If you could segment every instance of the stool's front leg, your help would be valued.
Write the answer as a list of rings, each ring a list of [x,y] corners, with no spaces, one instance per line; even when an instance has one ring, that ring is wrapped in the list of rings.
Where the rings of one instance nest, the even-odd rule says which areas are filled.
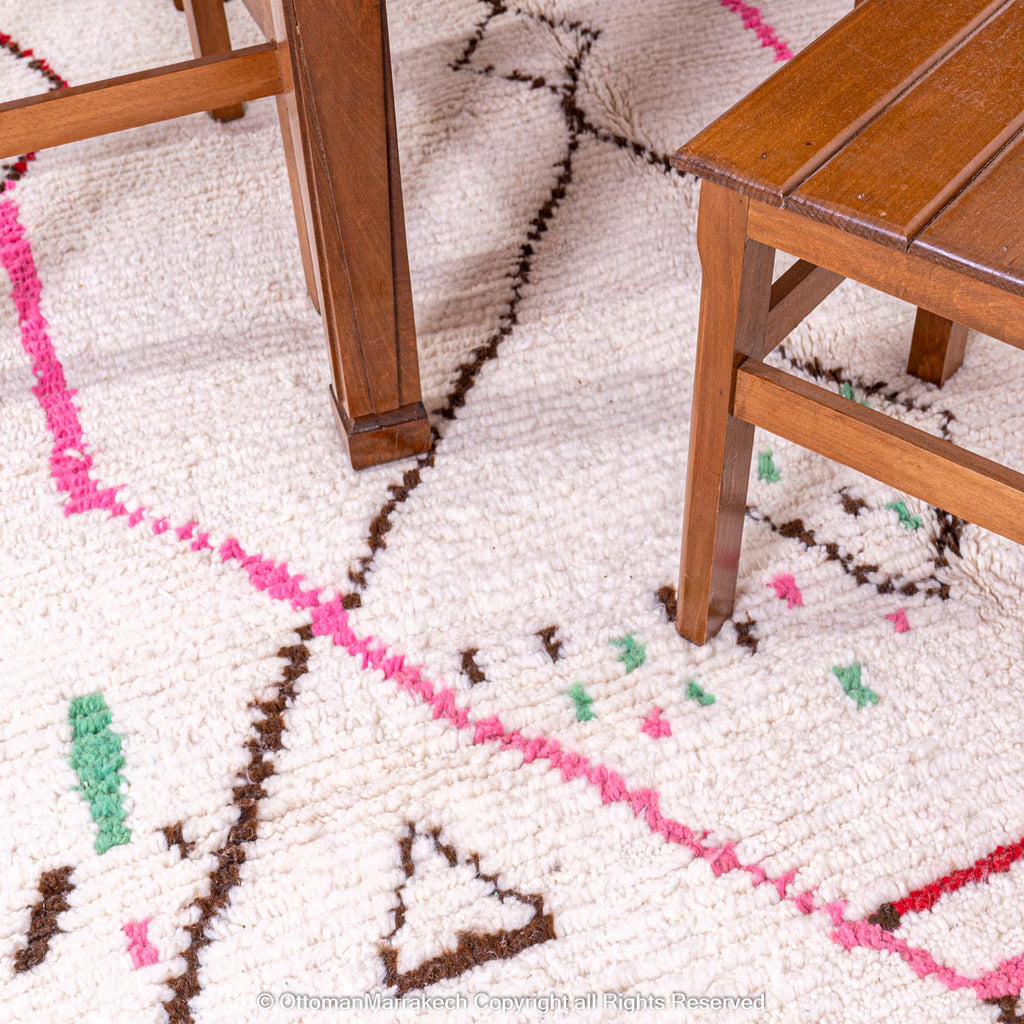
[[[691,426],[677,620],[678,631],[691,641],[702,644],[716,633],[733,611],[754,429],[731,415],[736,366],[748,355],[759,357],[764,350],[775,250],[747,238],[747,198],[705,180],[702,185],[698,223],[698,245],[703,271],[697,356]]]

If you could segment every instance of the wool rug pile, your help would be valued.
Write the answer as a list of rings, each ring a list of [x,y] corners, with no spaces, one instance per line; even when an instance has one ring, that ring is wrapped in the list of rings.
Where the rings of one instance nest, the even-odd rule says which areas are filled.
[[[5,1019],[21,1022],[577,1021],[888,1022],[991,1024],[1024,1019],[1024,745],[1020,728],[1024,554],[1009,542],[763,433],[757,435],[736,616],[702,649],[681,640],[673,626],[699,286],[694,234],[698,183],[671,168],[671,152],[847,11],[844,0],[388,0],[410,251],[426,405],[439,436],[433,456],[352,473],[332,420],[322,328],[304,290],[273,100],[254,102],[230,125],[201,115],[6,162],[0,209],[0,650],[0,864],[0,985]],[[1013,466],[1024,466],[1023,358],[997,341],[972,335],[963,369],[941,390],[905,375],[912,309],[847,281],[773,356],[788,370]],[[189,57],[187,28],[170,0],[1,2],[0,93],[5,99]],[[236,43],[258,41],[240,2],[227,4]]]

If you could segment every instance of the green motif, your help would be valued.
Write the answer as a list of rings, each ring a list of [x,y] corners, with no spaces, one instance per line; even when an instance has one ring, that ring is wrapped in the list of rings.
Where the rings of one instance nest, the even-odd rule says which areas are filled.
[[[101,692],[71,700],[69,715],[72,733],[71,766],[79,778],[78,788],[89,802],[92,816],[99,828],[94,846],[101,855],[114,846],[126,844],[130,839],[130,831],[123,823],[126,817],[121,791],[122,781],[120,770],[126,763],[121,753],[121,737],[110,730],[112,718]]]
[[[844,667],[834,666],[832,671],[839,681],[844,692],[862,708],[869,704],[878,704],[879,696],[872,690],[861,683],[861,675],[862,667],[858,662]]]
[[[638,643],[633,635],[630,634],[624,637],[610,640],[609,643],[613,646],[620,648],[621,652],[617,659],[625,665],[627,675],[642,666],[646,660],[646,645]]]
[[[774,463],[771,450],[767,450],[759,454],[758,459],[758,479],[770,483],[776,483],[781,479],[779,471]]]
[[[888,503],[885,507],[888,510],[895,511],[899,517],[899,521],[904,528],[910,530],[917,530],[923,525],[922,521],[919,517],[911,515],[904,502],[901,500]]]
[[[697,702],[700,706],[705,707],[709,706],[715,703],[715,696],[707,692],[699,685],[694,681],[690,680],[686,686],[686,697]]]
[[[586,693],[582,684],[577,682],[567,691],[575,706],[576,716],[578,721],[583,722],[591,720],[596,718],[595,713],[590,709],[594,699]]]

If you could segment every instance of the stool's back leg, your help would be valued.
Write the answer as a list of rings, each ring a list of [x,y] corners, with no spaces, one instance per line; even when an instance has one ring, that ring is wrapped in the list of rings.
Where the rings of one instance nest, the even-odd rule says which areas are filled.
[[[730,415],[736,367],[745,355],[760,355],[765,341],[775,250],[746,238],[748,199],[706,180],[702,185],[698,223],[698,244],[703,272],[697,356],[694,385],[677,620],[679,633],[699,644],[713,636],[732,613],[749,478],[754,428]]]
[[[964,325],[957,323],[918,307],[908,365],[908,373],[941,386],[955,373],[962,363],[964,357],[968,330]]]
[[[213,56],[229,52],[232,48],[224,8],[224,0],[183,0],[183,9],[185,13],[195,57]],[[242,103],[209,111],[212,117],[223,121],[236,119],[242,117],[244,113]]]

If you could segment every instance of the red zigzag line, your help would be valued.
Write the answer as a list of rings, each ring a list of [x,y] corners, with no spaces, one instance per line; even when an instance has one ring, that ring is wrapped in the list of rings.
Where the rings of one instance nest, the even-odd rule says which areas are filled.
[[[1008,847],[999,846],[992,852],[976,861],[971,867],[954,871],[910,893],[892,904],[894,908],[901,916],[908,912],[921,912],[930,910],[944,894],[955,892],[966,884],[985,881],[990,875],[1008,871],[1013,864],[1024,856],[1024,837]]]

